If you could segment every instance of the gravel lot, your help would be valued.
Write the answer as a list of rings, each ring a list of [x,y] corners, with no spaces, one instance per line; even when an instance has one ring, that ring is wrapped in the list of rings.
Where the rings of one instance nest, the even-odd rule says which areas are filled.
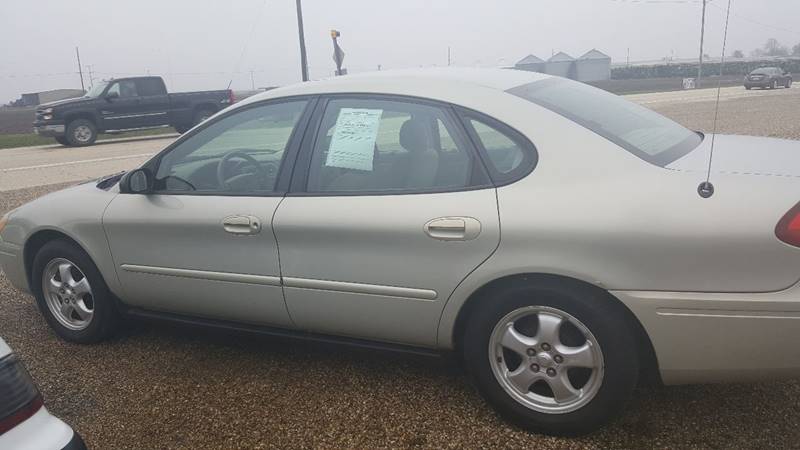
[[[445,360],[352,349],[334,346],[140,323],[129,324],[114,341],[94,346],[70,345],[56,338],[39,314],[31,298],[15,292],[0,275],[0,333],[23,359],[41,388],[50,410],[74,426],[94,449],[203,448],[378,448],[401,447],[434,448],[642,448],[795,448],[800,440],[800,380],[751,384],[640,388],[623,416],[612,425],[586,438],[560,439],[528,433],[505,424],[473,391],[460,368]],[[766,92],[723,101],[720,111],[720,131],[800,139],[800,88],[787,92]],[[663,101],[657,99],[647,105],[695,129],[710,130],[714,103]],[[57,188],[64,184],[0,192],[0,213]]]

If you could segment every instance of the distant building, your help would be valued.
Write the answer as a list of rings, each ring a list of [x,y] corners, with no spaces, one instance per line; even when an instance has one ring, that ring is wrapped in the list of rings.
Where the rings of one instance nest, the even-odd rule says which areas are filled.
[[[71,98],[80,97],[86,93],[82,90],[78,89],[57,89],[53,90],[34,93],[26,93],[22,94],[21,99],[22,106],[36,106],[40,104]]]
[[[545,73],[556,76],[568,78],[583,82],[606,80],[611,79],[611,58],[597,49],[593,49],[576,59],[563,52],[558,52],[549,59],[545,61],[531,54],[522,59],[514,65],[513,69]]]
[[[585,82],[589,82],[605,80],[609,80],[611,76],[611,57],[595,49],[593,49],[577,59],[575,71],[577,81]]]
[[[545,61],[532,54],[530,54],[515,64],[514,68],[518,70],[522,70],[534,72],[544,72],[545,68]]]
[[[558,52],[545,62],[545,73],[556,76],[568,78],[574,78],[575,59],[569,55],[563,52]]]

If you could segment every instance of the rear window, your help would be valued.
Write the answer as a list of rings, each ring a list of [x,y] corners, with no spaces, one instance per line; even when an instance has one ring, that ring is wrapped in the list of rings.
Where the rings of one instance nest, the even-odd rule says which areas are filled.
[[[692,131],[655,112],[610,93],[585,84],[561,78],[551,78],[511,88],[507,92],[543,107],[563,116],[605,138],[644,160],[663,167],[685,155],[702,143],[702,135]]]
[[[761,68],[753,71],[752,74],[758,74],[767,75],[774,74],[778,73],[778,69],[772,68]]]

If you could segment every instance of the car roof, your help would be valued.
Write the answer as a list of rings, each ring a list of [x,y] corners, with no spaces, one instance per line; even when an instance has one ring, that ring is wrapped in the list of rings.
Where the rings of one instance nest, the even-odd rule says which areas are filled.
[[[245,99],[241,104],[246,104],[272,98],[291,96],[351,92],[392,94],[439,98],[438,93],[447,90],[452,95],[454,89],[462,91],[464,96],[469,96],[471,89],[488,89],[500,93],[517,86],[549,78],[549,75],[533,72],[509,69],[459,68],[425,68],[378,71],[354,74],[295,84],[271,90]]]

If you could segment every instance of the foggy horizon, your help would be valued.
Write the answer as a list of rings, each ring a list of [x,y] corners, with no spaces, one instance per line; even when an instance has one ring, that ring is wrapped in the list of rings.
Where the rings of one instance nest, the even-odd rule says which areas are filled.
[[[119,5],[94,0],[82,2],[79,10],[74,3],[45,0],[34,3],[20,0],[6,1],[0,7],[0,39],[5,43],[0,71],[0,103],[4,104],[26,92],[81,87],[74,50],[79,46],[87,90],[90,85],[89,69],[95,81],[129,75],[163,75],[170,91],[225,88],[231,80],[234,90],[251,89],[251,74],[257,88],[300,82],[299,52],[294,0],[241,0],[234,3],[162,2],[147,0]],[[699,48],[701,0],[571,0],[508,1],[498,8],[498,3],[472,0],[455,2],[411,0],[400,2],[342,0],[335,2],[304,0],[303,9],[310,78],[332,77],[335,67],[329,30],[341,31],[340,44],[346,53],[344,66],[351,73],[394,68],[446,66],[450,46],[452,66],[493,67],[510,66],[530,53],[544,59],[561,50],[577,58],[594,47],[611,56],[614,63],[625,62],[629,48],[631,61],[655,61],[670,55],[681,59],[698,58]],[[767,10],[759,0],[733,0],[726,55],[740,49],[747,55],[773,37],[789,48],[800,43],[800,31],[795,18],[800,17],[800,1],[772,0]],[[713,0],[707,10],[705,54],[720,56],[727,0]]]

